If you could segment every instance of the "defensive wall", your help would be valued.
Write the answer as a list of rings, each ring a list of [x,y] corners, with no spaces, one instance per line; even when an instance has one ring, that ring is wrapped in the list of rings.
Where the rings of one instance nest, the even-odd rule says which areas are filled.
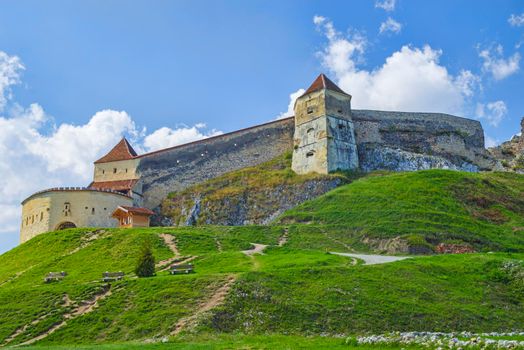
[[[118,205],[133,206],[133,201],[131,197],[117,192],[104,190],[97,190],[86,188],[75,187],[71,188],[55,188],[38,192],[29,197],[22,202],[22,218],[20,239],[22,243],[41,233],[69,227],[117,227],[117,221],[110,216],[112,212]]]

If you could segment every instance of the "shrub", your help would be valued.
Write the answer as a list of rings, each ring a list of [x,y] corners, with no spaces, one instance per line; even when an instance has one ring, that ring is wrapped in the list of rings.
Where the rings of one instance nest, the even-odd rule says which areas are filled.
[[[155,260],[152,249],[150,240],[145,240],[143,244],[141,249],[140,254],[135,270],[136,275],[139,277],[152,277],[155,273]]]

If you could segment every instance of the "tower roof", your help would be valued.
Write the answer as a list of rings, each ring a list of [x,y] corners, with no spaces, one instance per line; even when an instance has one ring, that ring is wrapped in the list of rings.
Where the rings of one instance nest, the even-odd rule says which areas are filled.
[[[349,94],[345,92],[340,88],[333,82],[322,73],[317,77],[311,85],[302,96],[303,96],[316,91],[325,89],[337,92],[345,95],[350,96]]]
[[[119,143],[104,156],[96,161],[94,163],[104,163],[123,160],[127,160],[135,158],[137,154],[124,136]]]

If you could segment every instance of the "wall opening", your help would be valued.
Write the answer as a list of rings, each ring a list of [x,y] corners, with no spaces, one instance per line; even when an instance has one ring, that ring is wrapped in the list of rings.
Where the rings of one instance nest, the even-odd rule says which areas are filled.
[[[61,222],[56,228],[56,230],[62,230],[72,228],[76,228],[76,225],[74,223],[70,222]]]
[[[117,168],[113,168],[113,173],[116,174],[117,170]]]
[[[309,157],[307,158],[314,156],[315,151],[310,151],[306,153],[306,157]]]
[[[91,210],[91,214],[94,215],[95,213],[95,208],[92,208]]]

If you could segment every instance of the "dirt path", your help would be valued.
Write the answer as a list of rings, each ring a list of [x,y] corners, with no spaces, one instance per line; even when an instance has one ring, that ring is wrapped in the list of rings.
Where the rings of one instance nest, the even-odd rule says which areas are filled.
[[[170,264],[177,259],[178,259],[182,256],[181,255],[176,244],[176,237],[172,235],[164,233],[159,235],[164,241],[164,242],[169,249],[173,252],[174,256],[165,260],[160,261],[156,263],[156,268],[162,268],[161,272],[162,271],[166,270],[165,266]]]
[[[171,335],[177,335],[183,330],[189,327],[194,327],[197,323],[200,316],[214,308],[223,303],[231,287],[236,280],[236,276],[229,276],[226,282],[213,293],[210,298],[205,301],[198,306],[196,310],[193,314],[178,321],[174,329],[171,333]]]
[[[96,294],[94,298],[90,300],[82,302],[78,307],[74,309],[69,313],[63,315],[63,321],[58,323],[54,325],[45,332],[22,343],[18,344],[20,346],[29,345],[34,343],[45,338],[67,324],[67,320],[71,320],[91,312],[98,306],[98,302],[106,298],[111,295],[111,291],[110,287],[97,294]],[[27,324],[21,332],[20,332],[9,341],[11,341],[19,335],[23,333],[28,326]],[[68,296],[64,297],[64,302],[66,303],[70,300]]]
[[[2,282],[0,282],[0,287],[18,278],[23,274],[37,265],[33,265],[22,271],[17,272],[15,275]]]
[[[254,243],[250,243],[253,245],[253,248],[246,250],[245,250],[241,252],[248,256],[252,256],[255,254],[263,254],[263,252],[267,246],[268,245]]]
[[[168,270],[170,267],[172,262],[176,260],[178,258],[167,259],[167,264],[164,266],[160,265],[161,269],[157,271],[160,272]],[[191,256],[187,258],[179,261],[178,260],[177,264],[185,264],[190,262],[191,261],[192,261],[199,257],[197,256]],[[157,266],[158,268],[158,265]]]
[[[288,234],[288,228],[285,228],[282,236],[280,236],[278,242],[278,246],[281,247],[287,243],[289,237]]]
[[[338,255],[348,257],[359,259],[364,261],[364,265],[369,265],[389,263],[406,259],[409,259],[409,257],[393,256],[378,255],[358,254],[348,253],[330,252],[330,254]]]
[[[218,238],[216,237],[214,238],[215,242],[218,252],[222,252],[223,250],[222,245]]]

